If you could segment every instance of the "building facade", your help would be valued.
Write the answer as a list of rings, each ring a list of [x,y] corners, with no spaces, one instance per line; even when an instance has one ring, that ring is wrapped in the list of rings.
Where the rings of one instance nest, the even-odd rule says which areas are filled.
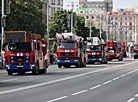
[[[63,10],[63,0],[49,0],[49,7],[50,5],[49,10],[49,16],[51,16],[51,14],[55,12],[57,10]]]
[[[113,7],[113,0],[109,0],[97,1],[91,1],[83,0],[79,0],[79,7],[82,8],[95,8],[96,11],[101,11],[105,12],[108,11],[112,11]]]

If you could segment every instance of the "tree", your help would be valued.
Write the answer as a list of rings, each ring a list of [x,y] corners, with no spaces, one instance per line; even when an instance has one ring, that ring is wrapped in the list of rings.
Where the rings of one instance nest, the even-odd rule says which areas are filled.
[[[45,3],[40,0],[11,0],[10,3],[10,13],[11,14],[7,15],[6,20],[6,26],[5,30],[8,31],[31,31],[32,33],[41,34],[42,38],[46,33],[46,23],[42,23],[42,13],[43,5],[47,5]]]

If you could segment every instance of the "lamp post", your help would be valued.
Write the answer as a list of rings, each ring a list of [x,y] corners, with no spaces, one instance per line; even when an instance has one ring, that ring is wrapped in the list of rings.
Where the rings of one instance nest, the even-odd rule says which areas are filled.
[[[49,50],[49,0],[47,0],[47,53]]]
[[[77,2],[73,2],[73,0],[70,5],[68,3],[67,6],[71,6],[72,7],[71,20],[71,33],[73,33],[73,10],[75,5],[74,4]],[[76,5],[77,7],[78,5],[76,3]]]
[[[115,39],[115,34],[116,30],[115,32],[116,26],[117,21],[113,20],[110,22],[112,22],[113,28],[113,42]],[[115,28],[114,26],[115,24]]]

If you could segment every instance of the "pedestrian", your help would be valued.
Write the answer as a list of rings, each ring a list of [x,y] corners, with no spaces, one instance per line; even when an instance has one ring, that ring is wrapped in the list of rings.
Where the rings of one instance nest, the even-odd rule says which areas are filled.
[[[2,66],[2,57],[0,53],[0,69]]]
[[[53,64],[53,53],[54,52],[50,51],[50,64]]]
[[[52,54],[54,55],[54,62],[56,65],[57,61],[57,54],[56,53]]]

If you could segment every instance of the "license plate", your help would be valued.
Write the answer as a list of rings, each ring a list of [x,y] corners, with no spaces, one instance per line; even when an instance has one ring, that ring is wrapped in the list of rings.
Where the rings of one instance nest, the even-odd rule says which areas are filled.
[[[18,68],[22,68],[24,66],[17,66]]]
[[[71,62],[68,60],[64,61],[67,62]]]
[[[91,60],[95,60],[97,59],[93,59]]]

